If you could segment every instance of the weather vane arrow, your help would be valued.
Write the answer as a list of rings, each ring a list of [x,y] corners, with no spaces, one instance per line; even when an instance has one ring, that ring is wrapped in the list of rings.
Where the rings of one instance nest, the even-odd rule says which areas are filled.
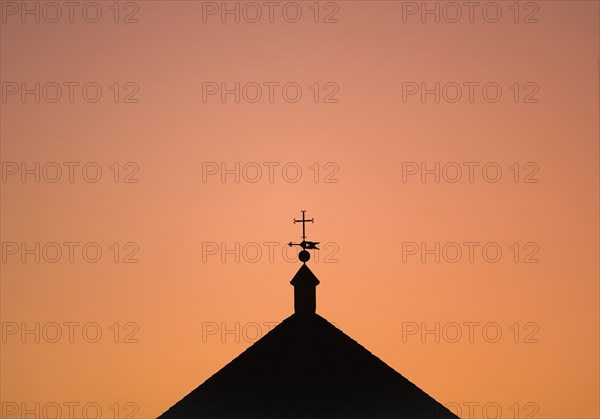
[[[299,246],[303,249],[298,255],[300,260],[305,263],[310,259],[310,254],[306,249],[313,249],[320,250],[317,246],[320,242],[314,242],[306,240],[306,222],[314,223],[314,218],[308,219],[305,218],[305,214],[306,210],[301,210],[302,215],[302,219],[298,220],[294,218],[294,223],[302,223],[302,242],[298,243],[289,242],[288,244],[290,247],[295,246]]]

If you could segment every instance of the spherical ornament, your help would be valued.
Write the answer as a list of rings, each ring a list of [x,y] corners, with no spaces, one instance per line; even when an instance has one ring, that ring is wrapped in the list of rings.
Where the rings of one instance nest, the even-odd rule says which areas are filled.
[[[308,251],[304,250],[303,250],[299,252],[298,256],[300,261],[304,262],[304,263],[308,261],[310,258],[310,254]]]

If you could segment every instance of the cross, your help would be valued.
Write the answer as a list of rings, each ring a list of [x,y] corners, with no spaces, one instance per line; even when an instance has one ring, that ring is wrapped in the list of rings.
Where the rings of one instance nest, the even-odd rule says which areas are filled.
[[[309,220],[305,219],[305,214],[306,210],[301,210],[302,214],[302,220],[296,220],[294,217],[294,223],[302,222],[302,236],[303,242],[306,238],[305,231],[305,223],[310,222],[314,223],[314,218],[312,218]]]
[[[294,224],[301,222],[302,224],[302,243],[295,243],[291,242],[287,244],[291,247],[294,246],[300,246],[303,250],[299,252],[298,256],[300,260],[305,263],[310,259],[310,254],[306,249],[315,250],[320,250],[317,246],[320,242],[312,242],[306,240],[305,225],[308,222],[314,223],[314,218],[308,219],[305,218],[305,214],[306,210],[301,210],[302,214],[302,219],[298,220],[294,218]]]

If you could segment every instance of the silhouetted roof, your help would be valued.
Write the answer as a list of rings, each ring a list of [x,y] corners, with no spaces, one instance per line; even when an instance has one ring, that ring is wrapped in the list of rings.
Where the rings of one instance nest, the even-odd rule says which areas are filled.
[[[191,419],[198,418],[381,418],[441,419],[457,417],[424,392],[325,319],[317,314],[293,314],[163,414],[160,419],[179,418]]]
[[[308,267],[305,263],[299,269],[293,278],[290,282],[294,287],[299,285],[304,286],[317,286],[320,282],[318,279]]]

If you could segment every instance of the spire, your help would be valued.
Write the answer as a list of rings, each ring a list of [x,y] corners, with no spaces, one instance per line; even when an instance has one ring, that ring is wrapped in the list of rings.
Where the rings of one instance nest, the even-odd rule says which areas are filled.
[[[297,272],[293,279],[289,282],[294,286],[294,309],[296,314],[314,314],[316,311],[316,287],[320,282],[308,267],[306,264],[303,264]]]
[[[303,264],[290,282],[294,288],[294,305],[295,313],[300,314],[314,314],[316,311],[316,287],[320,282],[305,263],[310,259],[310,254],[307,249],[318,249],[319,242],[306,241],[306,235],[305,224],[308,222],[314,223],[314,218],[306,219],[305,214],[306,210],[301,210],[302,216],[301,220],[294,219],[294,223],[302,223],[302,241],[298,243],[289,242],[289,246],[300,246],[303,250],[300,251],[298,257]]]

